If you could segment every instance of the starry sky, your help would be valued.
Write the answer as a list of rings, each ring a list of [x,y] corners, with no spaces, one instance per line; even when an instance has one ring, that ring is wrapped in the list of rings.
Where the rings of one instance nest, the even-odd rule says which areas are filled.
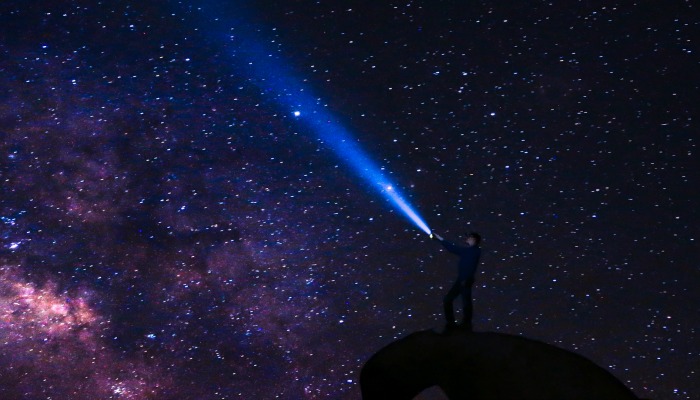
[[[163,1],[11,0],[0,3],[0,395],[4,399],[358,399],[360,367],[379,348],[414,331],[442,327],[442,297],[456,276],[456,261],[353,171],[317,130],[297,118],[291,105],[301,93],[312,93],[318,108],[352,134],[351,140],[373,160],[435,232],[457,242],[466,229],[481,232],[483,255],[474,290],[474,330],[523,335],[579,353],[611,372],[640,396],[658,399],[687,399],[700,397],[700,297],[697,135],[698,73],[698,7],[687,0],[652,6],[644,2],[574,1],[563,2],[266,0],[251,2]],[[442,398],[433,390],[421,398]]]

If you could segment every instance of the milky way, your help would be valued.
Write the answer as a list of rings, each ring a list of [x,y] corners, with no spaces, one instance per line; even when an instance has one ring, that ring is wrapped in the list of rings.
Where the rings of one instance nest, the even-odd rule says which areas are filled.
[[[439,234],[456,241],[466,229],[482,233],[484,253],[474,290],[474,330],[524,335],[582,354],[614,374],[639,396],[660,399],[698,398],[699,291],[697,122],[698,86],[697,9],[688,0],[658,7],[608,2],[530,3],[525,7],[483,2],[403,2],[261,1],[207,12],[207,2],[66,1],[3,1],[0,5],[0,392],[2,399],[359,399],[358,377],[363,363],[383,346],[414,331],[442,327],[442,298],[455,277],[456,261],[355,176],[341,157],[288,107],[280,82],[262,78],[243,55],[245,37],[260,40],[273,63],[283,63],[314,95],[318,106],[336,118]],[[433,390],[421,398],[442,398]]]

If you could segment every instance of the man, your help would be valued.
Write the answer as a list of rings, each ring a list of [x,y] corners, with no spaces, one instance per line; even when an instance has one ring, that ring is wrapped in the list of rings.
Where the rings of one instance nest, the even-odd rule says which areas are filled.
[[[453,304],[454,300],[461,295],[463,304],[463,319],[462,328],[466,330],[472,330],[472,321],[473,309],[471,293],[475,275],[481,253],[479,246],[481,239],[480,235],[475,232],[466,232],[466,246],[459,246],[443,239],[444,238],[436,234],[431,234],[432,238],[439,241],[447,250],[459,256],[458,269],[458,276],[455,282],[444,298],[443,302],[445,317],[447,321],[447,329],[458,327],[455,322]]]

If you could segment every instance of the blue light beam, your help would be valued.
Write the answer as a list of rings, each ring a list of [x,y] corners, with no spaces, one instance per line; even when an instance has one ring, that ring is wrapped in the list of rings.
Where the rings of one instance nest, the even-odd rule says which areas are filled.
[[[290,69],[280,56],[265,48],[258,37],[254,37],[248,32],[259,32],[260,28],[240,19],[224,18],[233,11],[215,10],[215,2],[207,2],[212,8],[204,16],[204,27],[210,31],[212,37],[223,39],[228,46],[233,46],[231,53],[232,61],[247,73],[248,79],[266,94],[273,96],[276,102],[302,123],[304,123],[358,175],[419,228],[427,234],[432,234],[429,227],[387,177],[360,146],[350,133],[327,108],[322,99],[311,94],[311,89],[291,73]],[[237,9],[238,15],[243,10]],[[222,29],[225,35],[221,35]]]
[[[431,234],[431,230],[424,221],[411,206],[381,170],[368,156],[351,136],[347,130],[340,124],[324,118],[308,118],[308,123],[317,136],[333,150],[353,169],[356,174],[362,178],[381,194],[386,199],[396,207],[418,227],[427,234]]]

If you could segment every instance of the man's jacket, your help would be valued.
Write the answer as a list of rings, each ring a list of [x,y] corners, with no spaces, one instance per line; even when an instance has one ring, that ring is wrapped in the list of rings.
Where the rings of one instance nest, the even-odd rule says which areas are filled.
[[[469,247],[465,246],[459,246],[446,240],[442,240],[441,243],[447,250],[459,256],[458,271],[458,280],[463,281],[474,282],[474,278],[480,257],[481,253],[481,249],[477,246],[473,246]]]

